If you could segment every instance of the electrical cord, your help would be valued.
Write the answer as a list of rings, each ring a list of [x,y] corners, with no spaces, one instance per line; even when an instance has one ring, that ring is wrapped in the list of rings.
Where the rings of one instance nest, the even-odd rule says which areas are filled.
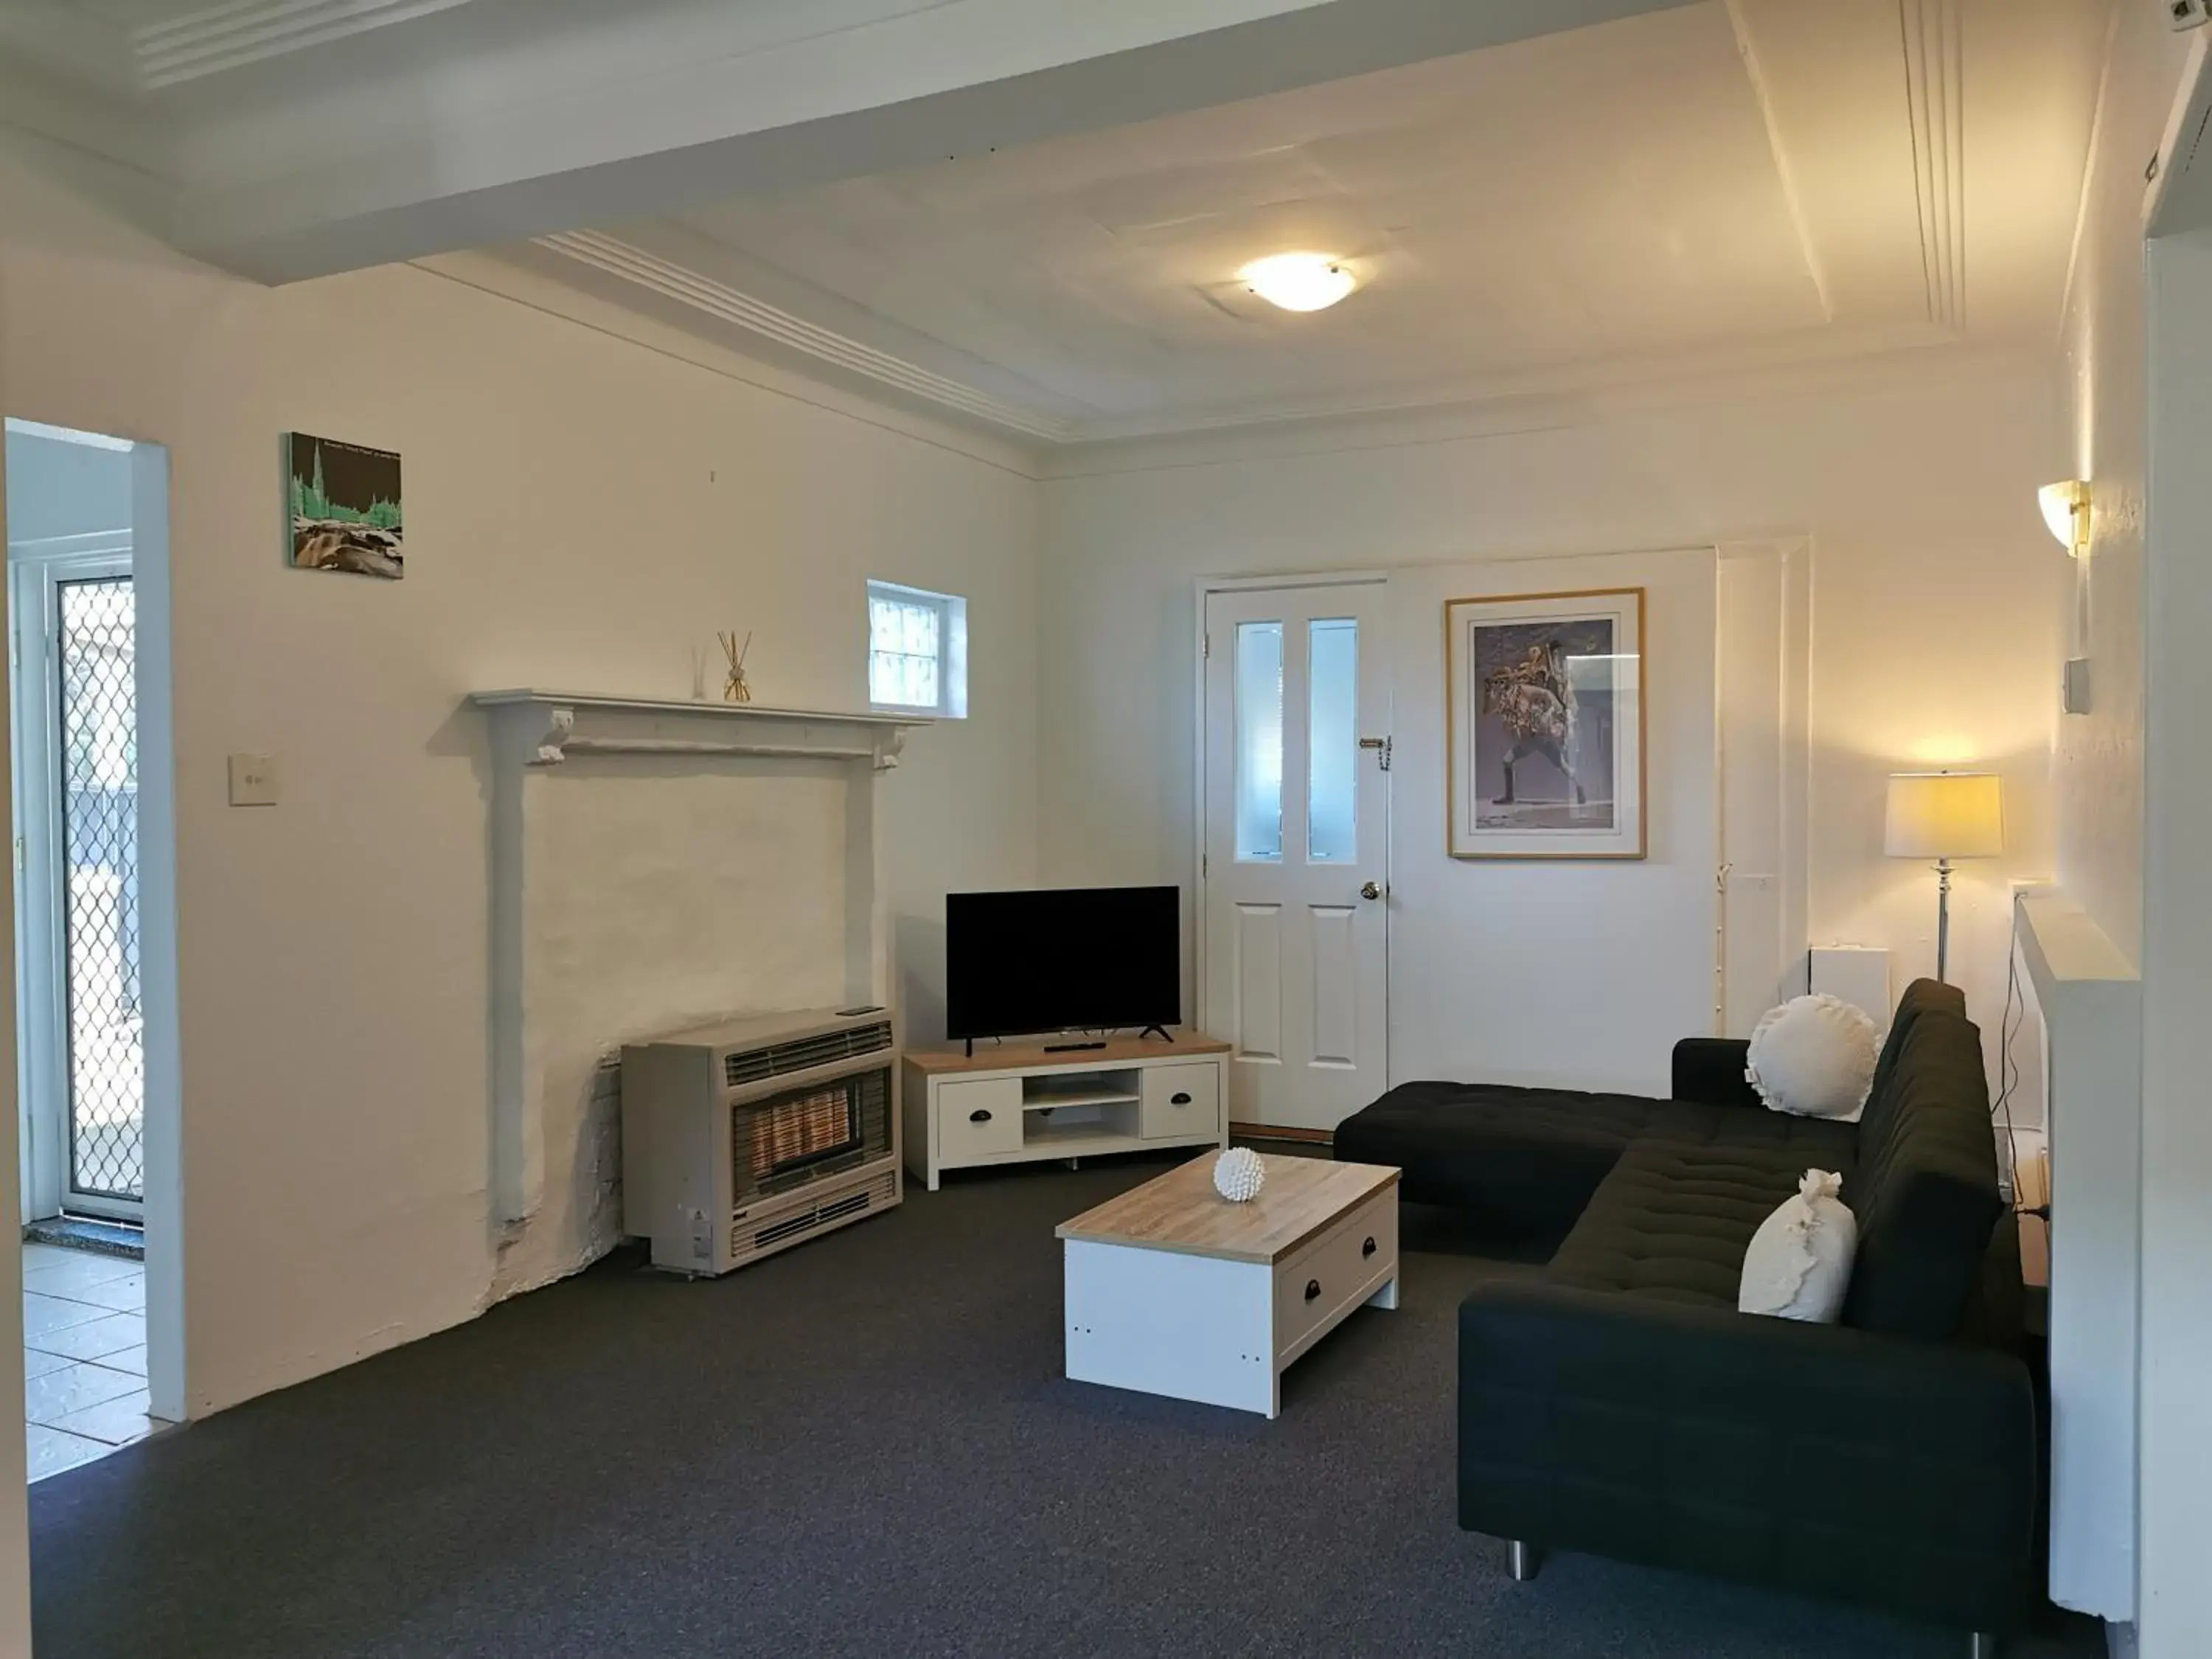
[[[2019,954],[2020,900],[2015,893],[2011,908],[2011,929],[2008,939],[2007,989],[2000,1024],[1999,1091],[1991,1110],[1992,1121],[2002,1118],[2005,1169],[2009,1199],[2017,1212],[2020,1202],[2016,1146],[2011,1109],[2011,1097],[2019,1080],[2019,1069],[2013,1054],[2013,1043],[2018,1033],[2017,1021],[2025,1021],[2025,1001],[2019,981]],[[2040,1209],[2047,1220],[2047,1205]]]

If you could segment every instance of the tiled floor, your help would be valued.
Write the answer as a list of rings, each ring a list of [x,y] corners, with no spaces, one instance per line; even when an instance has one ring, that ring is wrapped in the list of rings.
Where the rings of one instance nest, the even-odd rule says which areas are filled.
[[[39,1243],[27,1243],[22,1252],[28,1474],[32,1480],[98,1458],[164,1425],[148,1415],[143,1262]]]

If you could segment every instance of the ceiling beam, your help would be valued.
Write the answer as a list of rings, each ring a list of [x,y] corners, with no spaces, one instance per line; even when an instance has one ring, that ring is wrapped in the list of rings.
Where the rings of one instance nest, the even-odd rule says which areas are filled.
[[[765,49],[702,57],[691,35],[686,59],[578,92],[527,98],[490,80],[471,99],[422,98],[398,120],[351,143],[318,83],[305,84],[295,106],[255,112],[229,134],[204,134],[175,215],[179,245],[221,266],[274,283],[460,248],[631,221],[743,194],[797,189],[1167,115],[1677,6],[1689,0],[944,0],[933,5],[878,7],[876,19]]]

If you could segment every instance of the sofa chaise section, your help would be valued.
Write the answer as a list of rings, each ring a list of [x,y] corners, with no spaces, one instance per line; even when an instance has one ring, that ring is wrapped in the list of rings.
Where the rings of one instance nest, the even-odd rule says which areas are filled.
[[[1459,1516],[1462,1526],[1513,1541],[1516,1569],[1547,1547],[1762,1583],[1983,1633],[2009,1630],[2028,1606],[2040,1461],[2035,1398],[2019,1343],[2017,1244],[1999,1193],[1979,1036],[1953,988],[1921,981],[1901,998],[1860,1123],[1798,1119],[1768,1111],[1746,1079],[1743,1042],[1687,1038],[1674,1050],[1672,1099],[1438,1083],[1402,1085],[1339,1128],[1338,1156],[1399,1165],[1407,1200],[1460,1206],[1494,1221],[1560,1227],[1566,1234],[1540,1279],[1485,1282],[1460,1310]],[[1861,1237],[1841,1323],[1823,1326],[1741,1315],[1735,1305],[1749,1238],[1813,1166],[1839,1172]]]
[[[2035,1398],[2001,1286],[2017,1280],[2016,1243],[1999,1193],[1979,1036],[1954,991],[1916,986],[1885,1052],[1861,1123],[1797,1120],[1742,1105],[1675,1101],[1657,1110],[1606,1176],[1539,1282],[1479,1286],[1460,1314],[1460,1518],[1462,1526],[1530,1546],[1567,1548],[1771,1584],[1983,1633],[2011,1629],[2028,1606],[2039,1460]],[[1861,1236],[1840,1324],[1829,1327],[1741,1315],[1735,1304],[1749,1237],[1812,1165],[1838,1170]]]

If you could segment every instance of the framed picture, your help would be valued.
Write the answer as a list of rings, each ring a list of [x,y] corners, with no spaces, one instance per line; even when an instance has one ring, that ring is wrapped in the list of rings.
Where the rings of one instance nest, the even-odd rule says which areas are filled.
[[[1444,605],[1447,707],[1449,853],[1458,858],[1642,858],[1646,855],[1644,676],[1644,588],[1450,599]]]
[[[398,579],[404,577],[404,534],[399,454],[300,433],[286,434],[290,563],[296,568]]]

